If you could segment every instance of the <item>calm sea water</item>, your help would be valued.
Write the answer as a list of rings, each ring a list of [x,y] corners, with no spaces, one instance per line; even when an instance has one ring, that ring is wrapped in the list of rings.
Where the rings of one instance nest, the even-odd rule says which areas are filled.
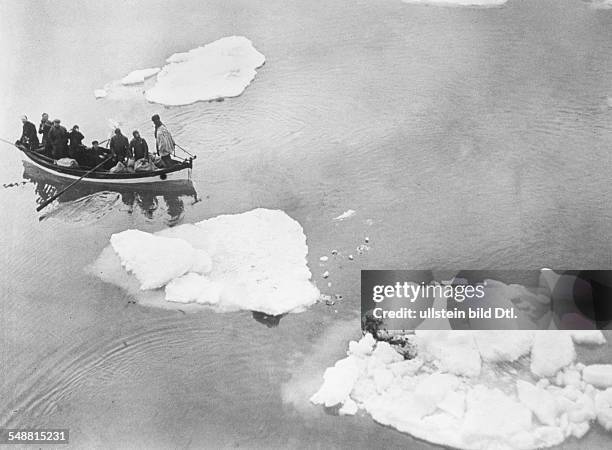
[[[430,447],[375,424],[368,418],[340,418],[315,410],[306,415],[282,401],[281,391],[296,369],[315,354],[321,369],[341,356],[345,338],[321,340],[320,335],[357,316],[360,268],[537,268],[541,267],[610,268],[612,256],[610,240],[612,117],[606,98],[612,94],[612,11],[595,10],[579,0],[512,0],[502,9],[470,9],[411,6],[394,0],[308,1],[67,2],[0,1],[0,104],[0,136],[13,141],[20,133],[19,115],[28,114],[36,124],[43,110],[70,126],[78,124],[88,140],[108,136],[108,118],[120,121],[126,133],[138,127],[152,143],[150,116],[159,112],[180,145],[199,155],[193,175],[195,191],[101,192],[85,187],[75,190],[54,209],[40,217],[34,206],[63,185],[23,166],[16,151],[4,144],[0,166],[0,187],[1,297],[0,310],[0,426],[50,426],[71,428],[73,447],[173,448],[178,447]],[[285,316],[276,329],[255,321],[250,313],[220,314],[205,312],[190,315],[136,307],[122,291],[87,275],[83,270],[107,244],[111,234],[131,227],[149,231],[257,207],[280,208],[301,222],[308,238],[310,269],[324,293],[344,295],[335,306],[316,305],[306,313]],[[95,101],[92,91],[134,69],[161,65],[166,57],[232,34],[246,35],[268,59],[241,98],[169,109],[137,99]],[[608,438],[596,426],[583,442],[570,442],[567,447],[594,446]],[[318,258],[334,249],[356,255],[354,262],[336,258],[322,267]],[[349,208],[358,212],[351,220],[333,223],[331,219]],[[355,250],[369,236],[371,249],[359,257]],[[609,350],[592,358],[612,360]],[[332,274],[324,283],[320,276],[326,269]]]

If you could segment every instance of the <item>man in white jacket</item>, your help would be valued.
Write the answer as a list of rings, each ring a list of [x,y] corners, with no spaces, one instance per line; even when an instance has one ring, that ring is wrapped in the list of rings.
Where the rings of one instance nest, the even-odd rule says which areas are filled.
[[[175,153],[175,143],[169,131],[161,121],[159,115],[155,114],[151,119],[155,126],[155,133],[157,153],[161,158],[161,164],[167,168],[171,167],[174,163],[170,156]]]

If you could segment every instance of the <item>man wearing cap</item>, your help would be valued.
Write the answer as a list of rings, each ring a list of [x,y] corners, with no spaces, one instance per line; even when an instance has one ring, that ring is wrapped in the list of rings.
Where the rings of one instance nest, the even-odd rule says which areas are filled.
[[[46,147],[47,147],[48,141],[48,134],[53,124],[52,123],[49,119],[49,117],[47,113],[43,113],[41,119],[41,120],[38,131],[39,134],[42,134],[41,141],[42,145]]]
[[[65,157],[67,153],[68,133],[66,128],[60,125],[61,121],[58,119],[54,119],[53,124],[51,128],[48,133],[48,140],[51,145],[52,149],[52,155],[54,159],[59,159]]]
[[[155,132],[157,152],[161,158],[161,164],[167,168],[172,167],[174,163],[171,157],[175,150],[175,143],[170,133],[166,127],[161,121],[159,115],[155,114],[151,118],[155,126]]]
[[[20,140],[21,144],[22,144],[31,150],[36,150],[39,146],[39,142],[37,134],[35,125],[29,121],[25,115],[20,118],[23,124],[22,133]]]

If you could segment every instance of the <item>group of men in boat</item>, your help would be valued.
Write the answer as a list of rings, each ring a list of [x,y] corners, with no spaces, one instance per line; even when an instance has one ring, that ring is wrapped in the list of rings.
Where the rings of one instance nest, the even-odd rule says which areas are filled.
[[[62,124],[58,118],[51,122],[47,113],[43,113],[37,132],[35,125],[24,115],[21,119],[23,124],[22,135],[17,143],[31,150],[42,154],[57,161],[59,165],[76,166],[86,168],[93,168],[99,165],[99,170],[107,170],[114,173],[138,171],[149,171],[158,168],[171,168],[175,163],[171,156],[175,151],[175,143],[170,133],[157,114],[153,115],[151,119],[155,127],[156,155],[150,153],[145,139],[141,137],[138,130],[133,131],[131,140],[124,136],[119,128],[114,129],[114,135],[109,139],[108,148],[103,148],[97,140],[92,141],[91,148],[83,145],[84,136],[80,131],[78,125],[74,125],[69,132]],[[39,142],[38,134],[42,135]]]

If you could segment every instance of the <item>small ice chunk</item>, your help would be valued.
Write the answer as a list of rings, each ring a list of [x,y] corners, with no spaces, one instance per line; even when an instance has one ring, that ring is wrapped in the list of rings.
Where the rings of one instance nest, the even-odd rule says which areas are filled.
[[[600,330],[577,330],[569,332],[575,344],[594,345],[601,345],[606,343],[606,340],[603,334]]]
[[[528,382],[521,380],[517,380],[517,389],[519,400],[535,414],[539,421],[546,425],[554,426],[556,422],[556,418],[558,414],[558,409],[556,400],[553,394],[546,390],[538,387]]]
[[[361,373],[363,366],[363,362],[352,356],[340,360],[332,367],[326,369],[323,377],[324,381],[321,387],[309,400],[315,404],[322,404],[328,407],[332,407],[336,405],[345,403],[349,399],[349,395]]]
[[[561,369],[572,363],[576,359],[576,354],[573,342],[569,333],[562,331],[554,330],[546,331],[540,330],[535,332],[534,343],[531,352],[531,372],[540,377],[552,377]]]
[[[96,99],[107,97],[108,93],[105,89],[97,89],[95,90],[94,91],[94,95]]]
[[[356,414],[358,410],[358,406],[356,402],[355,402],[349,397],[338,411],[340,415],[354,415]]]
[[[612,431],[612,388],[609,388],[604,391],[598,391],[595,396],[595,406],[597,417],[598,423],[608,431]]]
[[[514,361],[530,352],[533,342],[533,332],[529,331],[507,330],[488,330],[484,331],[474,331],[474,338],[483,361],[495,362],[508,361]]]
[[[320,261],[325,262],[327,262],[329,258],[326,256],[322,256],[318,259],[320,259]]]
[[[612,364],[593,364],[585,367],[582,373],[583,380],[588,383],[598,388],[608,388],[612,387]]]
[[[326,279],[327,278],[329,277],[329,271],[325,271],[322,275],[322,277]]]
[[[453,330],[449,331],[444,330],[440,331],[436,330],[416,330],[415,333],[419,354],[428,356],[438,361],[440,368],[453,374],[474,377],[480,375],[481,365],[481,358],[472,333],[468,331]]]
[[[349,346],[348,355],[353,355],[361,357],[366,356],[371,354],[376,343],[375,339],[370,333],[366,333],[359,341],[350,341]]]
[[[144,83],[145,79],[146,79],[158,73],[162,69],[158,68],[149,68],[143,69],[133,71],[121,79],[121,84],[128,85]]]
[[[349,209],[333,219],[335,221],[339,221],[353,217],[356,213],[356,211],[351,209]]]
[[[376,346],[372,354],[372,358],[376,360],[380,363],[385,365],[390,364],[401,361],[404,359],[388,342],[379,341]]]

